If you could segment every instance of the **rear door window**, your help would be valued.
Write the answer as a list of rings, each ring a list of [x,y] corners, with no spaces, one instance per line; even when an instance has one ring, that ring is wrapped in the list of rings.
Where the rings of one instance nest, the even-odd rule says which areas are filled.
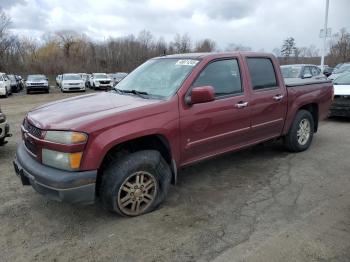
[[[247,58],[247,62],[251,80],[251,82],[253,90],[257,90],[272,89],[277,88],[277,82],[274,68],[271,59],[267,58],[262,58],[258,57],[260,58]]]
[[[308,75],[312,75],[311,71],[309,66],[306,66],[304,67],[303,76]]]
[[[313,66],[312,68],[311,66],[311,72],[313,76],[316,76],[320,74],[320,69],[318,69],[318,68]]]

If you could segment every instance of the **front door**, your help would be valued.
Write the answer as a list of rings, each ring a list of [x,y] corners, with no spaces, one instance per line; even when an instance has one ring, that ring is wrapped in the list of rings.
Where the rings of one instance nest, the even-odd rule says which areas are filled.
[[[240,71],[237,58],[228,58],[226,59],[216,60],[207,65],[199,74],[191,87],[210,86],[214,87],[216,99],[214,101],[200,104],[195,104],[180,111],[181,149],[181,165],[185,165],[211,156],[220,153],[231,150],[247,142],[249,138],[250,123],[249,100],[246,89],[242,84]]]

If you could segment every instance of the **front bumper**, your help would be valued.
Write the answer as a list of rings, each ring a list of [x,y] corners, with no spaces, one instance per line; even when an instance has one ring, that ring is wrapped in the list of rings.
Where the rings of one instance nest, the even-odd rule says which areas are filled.
[[[335,116],[350,117],[350,96],[348,97],[336,97],[333,102],[330,108],[330,116]]]
[[[31,91],[34,90],[32,91],[39,90],[48,90],[49,88],[49,86],[41,85],[35,85],[37,86],[32,85],[28,85],[27,87],[26,85],[26,89]]]
[[[76,86],[73,85],[69,86],[62,86],[62,90],[65,91],[82,91],[86,90],[85,86]]]
[[[50,199],[62,202],[85,204],[92,204],[95,200],[95,193],[97,170],[76,172],[66,171],[53,168],[43,165],[32,158],[25,147],[25,146],[22,142],[17,149],[15,158],[13,162],[16,173],[21,179],[23,185],[31,185],[36,191]]]

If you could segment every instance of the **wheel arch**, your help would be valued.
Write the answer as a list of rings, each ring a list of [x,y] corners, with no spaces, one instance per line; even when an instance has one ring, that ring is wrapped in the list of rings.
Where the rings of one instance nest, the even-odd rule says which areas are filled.
[[[319,111],[318,104],[316,103],[311,103],[302,106],[296,111],[298,112],[300,110],[305,110],[310,112],[313,118],[314,124],[314,132],[316,133],[318,129],[319,117]]]
[[[129,154],[135,152],[143,150],[155,150],[159,152],[162,156],[169,166],[172,172],[172,183],[176,183],[176,176],[177,172],[172,155],[171,147],[169,141],[164,135],[160,134],[153,134],[151,135],[147,135],[121,142],[114,145],[108,150],[102,159],[101,165],[98,170],[96,184],[96,194],[99,195],[98,191],[102,178],[104,169],[110,162],[119,157],[121,157],[125,154]]]

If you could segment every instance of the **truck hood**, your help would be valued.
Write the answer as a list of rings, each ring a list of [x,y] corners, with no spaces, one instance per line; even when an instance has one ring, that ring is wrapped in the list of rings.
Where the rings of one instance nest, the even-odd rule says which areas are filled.
[[[30,122],[39,128],[46,130],[50,129],[59,130],[80,130],[84,129],[84,126],[88,126],[90,123],[98,121],[106,117],[130,110],[160,102],[159,100],[145,99],[132,95],[122,95],[112,92],[103,92],[101,93],[95,93],[56,101],[36,108],[30,111],[27,116]]]

